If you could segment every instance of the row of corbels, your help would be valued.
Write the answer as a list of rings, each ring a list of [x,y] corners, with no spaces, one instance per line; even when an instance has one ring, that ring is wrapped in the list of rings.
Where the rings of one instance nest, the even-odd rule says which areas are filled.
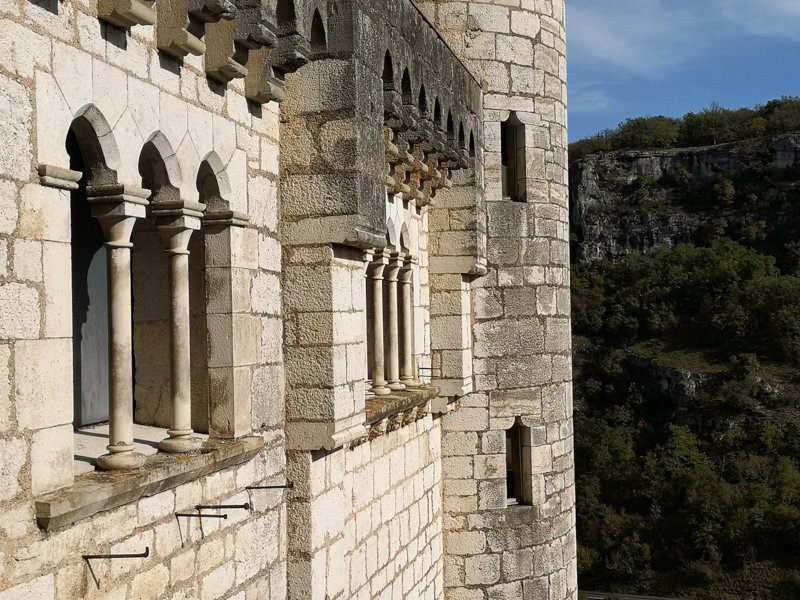
[[[148,0],[98,0],[99,18],[115,26],[125,28],[137,25],[156,25],[157,45],[161,51],[180,60],[190,54],[204,57],[207,76],[223,84],[237,78],[243,78],[248,99],[261,104],[274,100],[279,101],[283,99],[282,82],[285,74],[294,71],[311,60],[310,42],[291,24],[278,24],[275,16],[269,14],[259,0],[157,0],[158,19],[156,24],[156,11]]]

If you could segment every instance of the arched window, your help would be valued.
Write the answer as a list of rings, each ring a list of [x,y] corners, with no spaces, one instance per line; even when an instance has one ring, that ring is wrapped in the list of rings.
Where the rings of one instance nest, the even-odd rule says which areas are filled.
[[[389,51],[387,51],[384,58],[384,63],[382,75],[383,87],[384,91],[392,91],[395,89],[393,61]]]
[[[411,78],[408,69],[405,69],[403,73],[401,84],[401,88],[402,98],[404,104],[413,104],[412,89]]]
[[[425,117],[429,116],[429,109],[427,99],[426,90],[424,84],[423,84],[420,89],[419,97],[418,101],[418,105],[421,115]]]
[[[318,54],[327,51],[327,43],[325,27],[321,16],[319,10],[315,10],[312,18],[311,37],[311,51]]]

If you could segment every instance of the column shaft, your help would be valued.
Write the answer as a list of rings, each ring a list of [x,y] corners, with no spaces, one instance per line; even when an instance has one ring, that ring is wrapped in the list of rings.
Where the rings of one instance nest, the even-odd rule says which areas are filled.
[[[403,262],[403,254],[393,255],[387,271],[386,284],[388,288],[388,339],[387,358],[388,386],[391,390],[398,391],[405,389],[405,385],[400,382],[399,349],[400,351],[398,300],[398,274]]]
[[[108,448],[109,454],[98,457],[97,464],[100,468],[112,470],[139,468],[144,462],[144,457],[133,451],[133,379],[131,287],[130,244],[110,242],[106,244],[108,258],[107,265],[107,277],[109,308],[109,442]]]
[[[402,323],[401,358],[401,381],[407,387],[414,387],[419,385],[417,381],[414,367],[413,318],[413,289],[412,285],[413,277],[412,262],[408,258],[399,276]]]
[[[383,275],[385,264],[376,261],[373,265],[370,277],[372,288],[372,326],[373,348],[372,381],[372,392],[376,395],[385,395],[390,393],[390,389],[386,385],[384,359],[384,317],[383,294],[384,284]],[[379,256],[378,261],[382,260],[383,256]]]
[[[159,220],[159,226],[170,263],[170,345],[171,357],[170,366],[171,416],[169,436],[159,443],[159,449],[165,452],[176,453],[190,452],[200,448],[202,441],[193,435],[191,424],[190,296],[189,283],[189,255],[188,246],[192,233],[200,227],[199,213],[195,207],[184,201],[180,209],[158,209],[153,211]]]

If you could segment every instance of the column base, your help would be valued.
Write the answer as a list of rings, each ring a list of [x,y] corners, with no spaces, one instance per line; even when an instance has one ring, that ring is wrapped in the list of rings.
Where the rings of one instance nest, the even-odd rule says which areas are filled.
[[[130,470],[139,468],[143,466],[145,462],[145,456],[139,453],[133,451],[133,446],[126,445],[122,446],[118,445],[116,446],[108,446],[109,453],[98,457],[96,461],[96,467],[102,470]]]
[[[401,382],[406,388],[410,388],[421,387],[422,384],[418,381],[415,380],[411,378],[407,378],[403,377],[402,379],[401,377]]]
[[[391,394],[391,390],[386,386],[383,385],[379,386],[370,388],[370,391],[377,396],[382,396]]]
[[[159,442],[159,450],[168,453],[186,453],[199,450],[202,445],[202,441],[200,438],[192,437],[191,432],[188,434],[181,435],[174,437],[168,437]]]
[[[401,391],[405,390],[405,385],[398,380],[396,381],[390,381],[388,384],[388,388],[393,391]]]

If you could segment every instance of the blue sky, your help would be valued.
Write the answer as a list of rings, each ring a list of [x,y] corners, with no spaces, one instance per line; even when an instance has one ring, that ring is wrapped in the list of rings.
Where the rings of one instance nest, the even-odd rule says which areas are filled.
[[[800,0],[567,0],[569,118],[570,139],[575,140],[616,125],[625,118],[660,114],[676,116],[701,109],[716,101],[727,107],[752,106],[783,95],[800,96]]]

